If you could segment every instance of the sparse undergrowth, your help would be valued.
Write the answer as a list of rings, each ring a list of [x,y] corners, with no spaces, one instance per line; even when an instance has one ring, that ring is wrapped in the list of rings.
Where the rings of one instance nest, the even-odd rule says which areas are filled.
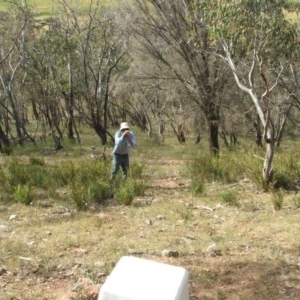
[[[131,169],[131,180],[118,185],[113,191],[109,183],[110,171],[110,162],[105,160],[89,159],[82,159],[78,160],[72,159],[59,160],[56,162],[53,161],[46,163],[44,159],[39,157],[29,157],[29,159],[19,159],[16,157],[9,158],[9,156],[0,167],[2,191],[7,199],[12,199],[9,201],[16,201],[26,205],[33,205],[37,200],[41,200],[41,196],[47,198],[51,195],[67,205],[74,205],[79,210],[86,210],[93,204],[102,204],[107,200],[113,197],[113,193],[117,194],[117,198],[121,203],[130,204],[134,197],[142,195],[145,188],[143,184],[136,179],[142,175],[143,167],[137,163],[133,163]],[[64,190],[65,192],[59,195],[59,190]]]

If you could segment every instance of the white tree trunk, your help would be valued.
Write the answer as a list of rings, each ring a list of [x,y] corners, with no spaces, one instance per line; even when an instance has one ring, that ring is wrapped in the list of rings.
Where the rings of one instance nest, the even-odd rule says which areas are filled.
[[[259,98],[255,92],[254,87],[252,76],[253,76],[253,71],[256,63],[255,60],[255,54],[253,57],[252,66],[249,71],[248,82],[248,86],[243,83],[240,78],[237,71],[236,66],[234,62],[231,57],[230,53],[226,44],[224,44],[225,57],[223,57],[226,62],[232,70],[235,80],[239,88],[249,95],[251,99],[255,106],[256,110],[258,114],[264,130],[264,140],[266,144],[266,152],[262,172],[264,183],[268,183],[272,180],[273,176],[273,170],[272,166],[275,148],[274,133],[271,126],[271,118],[269,113],[268,102],[267,97],[271,90],[273,90],[277,84],[277,82],[269,89],[266,83],[266,89],[264,93]],[[262,106],[263,102],[265,106],[264,110]],[[263,65],[261,61],[260,66]]]
[[[263,179],[265,183],[268,183],[272,180],[273,176],[273,170],[272,165],[274,153],[274,150],[275,146],[273,141],[268,143],[266,143],[266,153],[263,165]]]

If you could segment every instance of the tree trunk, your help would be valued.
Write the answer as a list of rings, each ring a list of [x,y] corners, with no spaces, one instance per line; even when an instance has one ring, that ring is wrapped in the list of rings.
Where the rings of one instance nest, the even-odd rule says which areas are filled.
[[[257,116],[257,120],[253,122],[253,125],[255,129],[256,133],[256,145],[259,147],[263,147],[262,139],[262,135],[260,123],[260,119],[258,115]]]
[[[94,129],[97,134],[100,138],[102,145],[106,145],[107,143],[107,137],[106,132],[102,125],[98,123],[94,123]]]
[[[219,132],[219,121],[217,120],[210,120],[208,121],[209,131],[209,135],[210,151],[213,156],[218,156],[219,152],[219,144],[218,140]]]
[[[11,146],[8,138],[4,132],[0,124],[0,152],[3,153],[10,154],[11,152]]]
[[[265,184],[267,184],[271,182],[272,181],[274,172],[273,171],[272,165],[274,153],[274,147],[275,145],[273,140],[268,140],[266,144],[266,153],[263,165],[263,179]]]

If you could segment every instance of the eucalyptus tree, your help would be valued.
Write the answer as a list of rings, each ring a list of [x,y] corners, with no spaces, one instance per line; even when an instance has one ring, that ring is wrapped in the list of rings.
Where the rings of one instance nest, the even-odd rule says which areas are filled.
[[[276,115],[278,115],[278,108],[285,100],[282,91],[278,90],[278,84],[290,63],[296,46],[298,46],[298,37],[296,27],[287,20],[283,11],[285,1],[280,0],[274,1],[262,1],[236,0],[234,1],[211,1],[215,7],[216,14],[214,17],[214,33],[220,36],[220,41],[219,45],[223,47],[223,58],[230,68],[238,87],[248,95],[254,106],[258,115],[263,128],[263,139],[266,149],[262,172],[264,182],[269,183],[273,178],[273,170],[272,165],[274,154],[276,141],[280,138],[282,126],[275,127],[276,119]]]
[[[30,17],[30,13],[26,6],[17,5],[14,10],[10,10],[5,12],[1,12],[0,27],[0,114],[0,143],[1,149],[6,148],[10,148],[12,142],[22,144],[23,140],[27,138],[34,141],[26,129],[27,115],[27,105],[25,95],[26,88],[24,84],[26,76],[26,67],[27,59],[25,51],[25,46],[28,27]]]
[[[130,20],[132,25],[131,31],[135,33],[136,41],[140,46],[140,54],[144,57],[152,58],[153,62],[146,67],[142,66],[140,78],[147,80],[151,79],[160,80],[166,85],[171,81],[176,83],[177,87],[181,87],[181,94],[185,94],[183,108],[195,105],[201,110],[207,122],[210,148],[212,155],[217,155],[219,151],[219,142],[218,137],[220,114],[220,108],[222,97],[228,78],[228,69],[217,55],[222,49],[215,44],[216,39],[210,32],[210,21],[207,17],[207,1],[167,0],[135,0],[136,10]]]
[[[95,2],[91,1],[88,11],[82,13],[69,5],[68,1],[63,0],[59,2],[61,9],[61,17],[66,24],[67,22],[68,34],[76,40],[77,61],[72,68],[73,83],[76,84],[76,90],[74,106],[84,121],[95,130],[96,134],[100,137],[102,144],[107,144],[107,134],[113,139],[113,137],[108,130],[108,123],[110,100],[111,92],[115,82],[123,71],[127,68],[128,60],[128,55],[124,46],[125,40],[125,34],[118,25],[118,14],[110,9],[103,6],[99,0]]]
[[[80,138],[74,118],[74,95],[75,85],[73,82],[73,74],[71,70],[77,59],[76,52],[76,41],[68,35],[66,30],[57,17],[50,18],[41,22],[35,21],[35,32],[37,37],[33,39],[27,49],[28,55],[30,58],[30,65],[27,84],[30,88],[30,96],[32,104],[33,114],[39,124],[42,138],[45,138],[49,130],[54,140],[63,139],[63,133],[66,128],[69,140],[75,140],[75,133],[78,142],[80,142]]]

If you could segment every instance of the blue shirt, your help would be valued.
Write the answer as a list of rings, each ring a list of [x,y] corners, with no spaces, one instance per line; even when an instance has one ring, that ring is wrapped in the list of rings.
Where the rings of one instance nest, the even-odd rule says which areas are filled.
[[[131,149],[136,147],[137,145],[135,136],[133,132],[131,131],[128,139],[124,137],[123,138],[123,134],[120,130],[115,133],[115,143],[113,151],[113,154],[121,154],[119,155],[129,154]]]

